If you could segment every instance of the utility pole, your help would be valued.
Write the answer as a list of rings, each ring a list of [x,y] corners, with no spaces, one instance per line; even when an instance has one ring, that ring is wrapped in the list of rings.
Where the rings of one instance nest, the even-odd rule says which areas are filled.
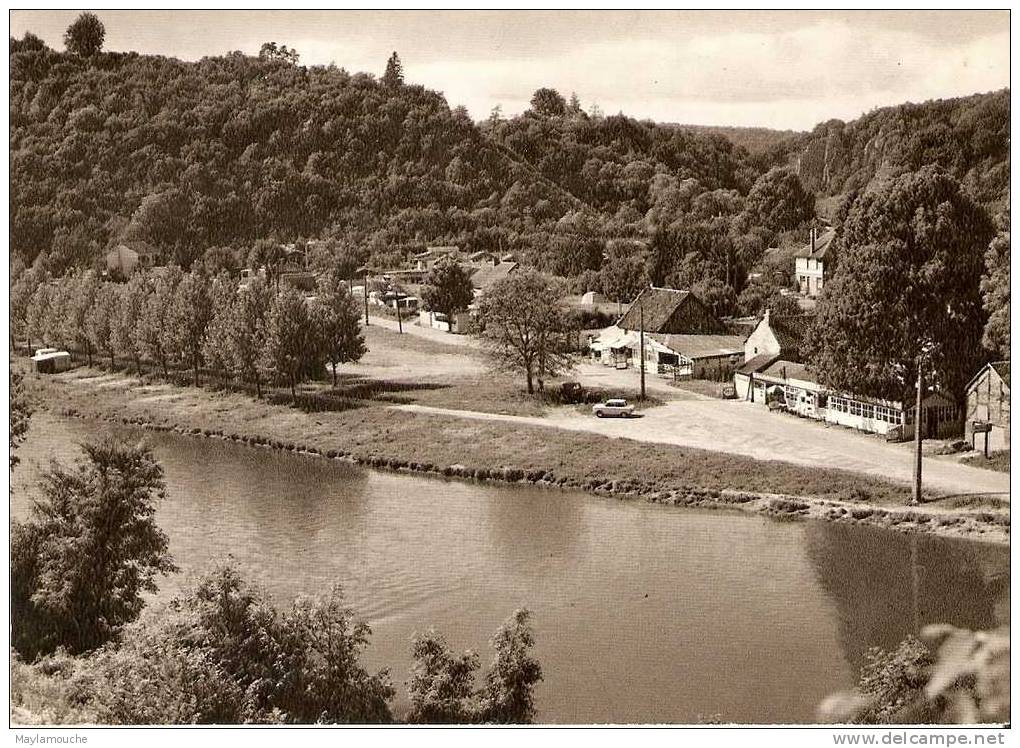
[[[645,401],[646,393],[645,368],[645,353],[644,332],[643,303],[639,307],[640,329],[640,374],[641,390],[640,399]]]
[[[398,326],[398,333],[402,334],[402,320],[400,306],[400,300],[399,292],[395,292],[395,303],[397,316]]]
[[[923,411],[922,406],[924,381],[922,363],[923,359],[920,355],[917,360],[917,386],[915,408],[915,438],[914,483],[911,504],[916,505],[921,504],[922,482],[922,441]]]

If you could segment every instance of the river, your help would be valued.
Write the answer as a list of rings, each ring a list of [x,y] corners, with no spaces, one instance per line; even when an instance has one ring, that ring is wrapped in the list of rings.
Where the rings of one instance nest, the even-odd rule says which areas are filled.
[[[852,685],[868,646],[890,647],[928,623],[943,621],[973,627],[989,627],[1009,620],[1009,551],[1005,547],[816,522],[780,522],[734,512],[678,509],[551,489],[476,484],[366,470],[333,461],[222,442],[118,427],[116,435],[148,442],[165,468],[169,497],[156,514],[182,573],[162,581],[159,597],[166,600],[216,560],[231,557],[249,579],[258,581],[282,605],[298,594],[317,594],[340,582],[348,602],[373,631],[366,659],[372,669],[389,666],[402,708],[412,634],[434,625],[456,649],[476,649],[486,668],[491,657],[488,638],[515,607],[531,608],[544,680],[536,690],[539,721],[555,723],[691,723],[713,719],[745,723],[810,722],[823,696]],[[38,478],[52,457],[68,462],[78,455],[77,444],[112,432],[109,425],[60,418],[43,413],[35,415],[13,479],[12,514],[26,518]]]

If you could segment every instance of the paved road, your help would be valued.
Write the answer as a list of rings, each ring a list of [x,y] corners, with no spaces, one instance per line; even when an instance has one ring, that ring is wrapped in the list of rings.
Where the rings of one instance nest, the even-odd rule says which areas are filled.
[[[546,417],[512,416],[405,405],[393,407],[416,412],[433,412],[467,418],[504,421],[623,437],[644,441],[693,447],[747,456],[764,460],[776,460],[809,466],[851,470],[907,484],[912,482],[912,453],[908,444],[890,444],[873,437],[784,414],[770,413],[758,406],[740,401],[725,401],[705,398],[675,401],[650,409],[639,419],[598,419],[566,409],[551,411]],[[950,459],[930,457],[924,460],[925,485],[949,494],[991,493],[1009,495],[1009,475],[962,465]]]

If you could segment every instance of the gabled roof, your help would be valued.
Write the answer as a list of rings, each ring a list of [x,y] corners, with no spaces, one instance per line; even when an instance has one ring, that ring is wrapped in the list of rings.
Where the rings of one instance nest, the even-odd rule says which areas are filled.
[[[814,383],[818,383],[815,375],[809,371],[806,365],[804,364],[783,359],[775,360],[775,361],[761,372],[763,375],[783,379],[796,379],[802,381]]]
[[[727,328],[713,316],[708,308],[689,290],[673,289],[650,286],[644,289],[630,305],[627,311],[616,324],[622,328],[634,330],[640,330],[643,321],[644,331],[652,333],[695,334],[725,334]]]
[[[743,338],[739,336],[725,335],[671,334],[646,333],[648,337],[675,352],[691,359],[708,358],[739,354],[743,354]]]
[[[762,353],[744,362],[736,371],[736,373],[746,375],[761,372],[778,359],[778,355],[771,353]]]
[[[829,250],[831,243],[835,236],[835,229],[829,228],[815,237],[814,248],[813,252],[810,242],[800,249],[797,253],[798,257],[820,260],[825,258]]]
[[[477,290],[484,291],[496,282],[506,277],[519,266],[517,262],[502,262],[493,266],[485,266],[480,268],[470,276],[470,280],[473,287]]]
[[[968,383],[965,389],[969,392],[974,385],[984,374],[989,369],[994,370],[1007,386],[1010,387],[1010,361],[1004,360],[989,363],[982,367],[974,377]]]
[[[800,314],[802,315],[778,316],[769,315],[768,324],[776,339],[784,356],[795,358],[799,357],[804,340],[815,318],[814,314]]]

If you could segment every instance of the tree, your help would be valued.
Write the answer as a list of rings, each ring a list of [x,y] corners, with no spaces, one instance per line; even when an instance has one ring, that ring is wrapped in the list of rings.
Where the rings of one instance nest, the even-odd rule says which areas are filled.
[[[624,256],[610,256],[599,272],[599,278],[600,288],[608,300],[616,302],[622,309],[622,303],[629,303],[649,284],[644,257],[639,254],[631,254]]]
[[[25,333],[29,340],[29,347],[31,350],[31,341],[35,340],[43,344],[47,329],[46,323],[53,294],[53,286],[47,282],[39,284],[35,289],[28,304],[25,316]]]
[[[119,298],[118,306],[113,324],[112,336],[116,349],[129,355],[134,363],[136,374],[141,375],[141,358],[143,350],[140,338],[136,333],[140,328],[146,313],[149,298],[152,291],[147,277],[141,273],[135,273],[123,288]]]
[[[94,649],[115,636],[122,626],[136,618],[144,605],[143,593],[156,591],[155,577],[177,570],[168,551],[168,538],[155,524],[156,505],[166,496],[162,469],[149,449],[114,442],[83,446],[84,456],[71,470],[56,464],[44,475],[41,486],[43,497],[33,508],[30,521],[12,527],[12,645],[28,660],[62,646],[74,654]]]
[[[85,352],[87,364],[91,366],[93,348],[91,339],[88,334],[86,323],[101,284],[93,270],[79,272],[69,277],[65,276],[63,284],[65,291],[62,315],[63,338]]]
[[[566,317],[561,286],[542,274],[532,269],[521,269],[496,282],[482,297],[479,306],[484,338],[491,361],[496,368],[525,374],[528,394],[534,393],[534,381],[537,377],[541,388],[545,376],[554,375],[570,367],[572,342],[570,333],[565,323]]]
[[[92,348],[98,353],[104,353],[109,356],[111,369],[115,366],[115,358],[117,338],[113,334],[119,308],[121,286],[113,283],[101,283],[96,292],[93,303],[86,314],[85,323],[86,334]]]
[[[544,87],[536,90],[533,95],[530,103],[532,111],[539,115],[548,117],[565,115],[567,111],[567,103],[561,94],[556,90],[551,88]]]
[[[815,217],[814,196],[806,191],[798,176],[788,169],[775,167],[759,178],[749,192],[745,201],[745,208],[750,224],[763,227],[767,232],[776,233],[793,228]]]
[[[90,12],[83,12],[77,18],[67,29],[64,36],[64,43],[69,53],[88,58],[100,53],[105,37],[105,27],[96,15]]]
[[[265,61],[275,61],[282,62],[293,65],[298,65],[300,58],[299,54],[296,50],[289,48],[285,45],[279,45],[275,42],[267,42],[262,44],[259,53],[259,59]]]
[[[238,297],[237,284],[228,274],[223,273],[213,279],[210,290],[211,314],[202,348],[202,356],[207,366],[220,372],[225,382],[233,364],[232,347],[232,335],[237,311]]]
[[[10,291],[9,308],[12,339],[22,335],[28,335],[28,348],[31,349],[31,340],[33,336],[29,333],[28,319],[31,312],[33,298],[38,288],[47,280],[45,271],[40,268],[31,267],[23,270],[15,277],[12,272],[12,283]]]
[[[270,284],[279,289],[279,275],[286,257],[283,247],[278,241],[261,239],[256,242],[248,256],[249,268],[255,273],[264,271]]]
[[[732,315],[736,307],[737,297],[732,287],[715,278],[708,278],[692,285],[691,290],[693,294],[709,308],[714,316],[718,318],[725,317]]]
[[[415,634],[412,645],[413,662],[407,688],[411,707],[406,721],[414,724],[460,724],[472,722],[477,715],[472,700],[474,694],[474,676],[479,667],[479,656],[471,650],[457,656],[451,652],[444,637],[433,629],[422,635]]]
[[[500,724],[527,724],[533,721],[535,713],[533,691],[535,684],[543,678],[540,664],[532,656],[531,651],[534,645],[534,638],[529,621],[531,613],[525,609],[518,609],[500,627],[491,642],[496,651],[492,664],[486,678],[480,713],[481,721]]]
[[[169,323],[168,316],[173,303],[177,286],[183,277],[183,273],[178,266],[170,266],[166,273],[157,277],[147,304],[135,330],[135,344],[144,356],[161,367],[164,376],[168,376],[168,362],[175,344]]]
[[[402,63],[396,51],[394,51],[388,59],[385,71],[382,80],[383,85],[388,88],[396,88],[404,84],[404,79]]]
[[[10,389],[9,398],[10,417],[9,422],[9,465],[12,470],[18,463],[19,459],[15,453],[17,449],[25,439],[33,409],[29,398],[24,387],[23,377],[21,373],[11,370],[9,382]]]
[[[246,286],[239,290],[233,321],[230,331],[231,353],[234,371],[242,381],[255,383],[257,396],[261,398],[262,371],[260,365],[260,358],[265,347],[268,315],[273,302],[273,297],[264,273],[258,273],[251,278]]]
[[[907,174],[858,196],[834,240],[839,242],[839,264],[819,303],[814,332],[809,338],[809,359],[822,381],[832,388],[899,401],[912,390],[921,366],[930,384],[956,398],[962,397],[964,386],[984,359],[980,341],[985,319],[981,304],[980,285],[984,253],[994,231],[985,211],[966,194],[956,180],[933,166]]]
[[[260,366],[265,375],[287,383],[293,399],[296,403],[296,385],[304,380],[311,367],[310,362],[316,359],[315,343],[308,307],[302,294],[289,286],[280,291],[274,299],[266,318],[264,347],[260,358]]]
[[[209,281],[205,274],[193,269],[190,273],[184,275],[175,288],[166,317],[169,338],[172,342],[171,350],[181,359],[189,364],[193,372],[193,383],[196,388],[199,384],[199,371],[207,330],[212,314],[212,301]]]
[[[445,314],[450,323],[449,332],[453,332],[453,322],[455,314],[467,309],[474,299],[474,293],[470,278],[462,266],[453,259],[447,258],[436,263],[430,270],[424,281],[422,293],[422,299],[426,309]]]
[[[341,364],[360,360],[367,350],[361,330],[360,309],[345,285],[331,286],[326,277],[320,281],[317,295],[312,305],[311,316],[319,346],[332,368],[333,388],[337,387],[337,367]]]
[[[1008,359],[1010,355],[1010,234],[1009,216],[1008,212],[1001,217],[999,232],[989,245],[984,258],[985,267],[980,286],[982,295],[984,309],[988,316],[984,329],[982,340],[983,346],[997,356]]]

